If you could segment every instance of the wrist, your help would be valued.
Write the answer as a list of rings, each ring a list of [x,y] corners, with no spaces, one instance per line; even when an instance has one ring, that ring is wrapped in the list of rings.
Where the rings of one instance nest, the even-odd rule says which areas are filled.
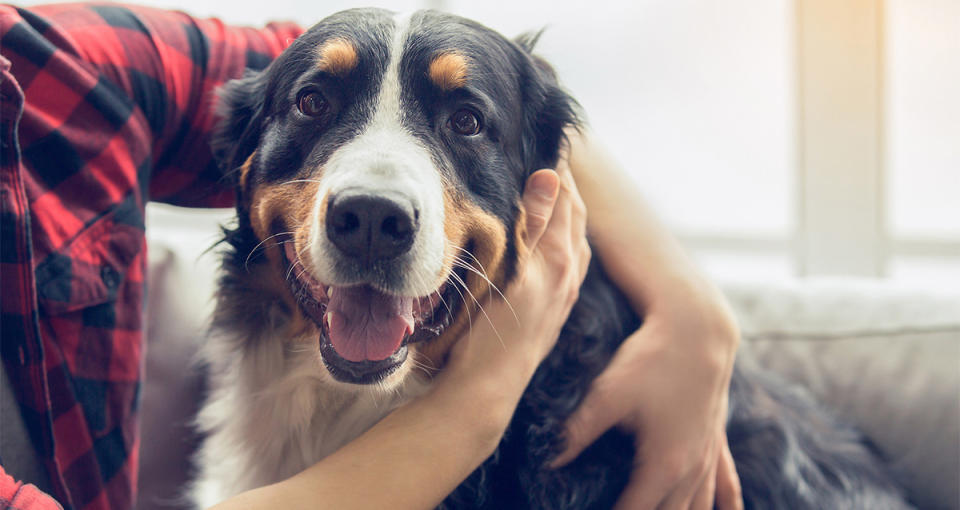
[[[457,407],[457,413],[463,418],[464,426],[468,426],[481,441],[488,443],[491,452],[498,443],[510,421],[521,396],[536,369],[537,364],[523,355],[510,356],[506,354],[498,359],[476,360],[468,361],[461,359],[453,360],[436,379],[436,392],[446,394]]]
[[[673,340],[688,340],[695,343],[693,354],[701,353],[704,360],[711,361],[727,372],[731,366],[740,342],[739,327],[728,303],[718,288],[694,269],[690,269],[669,280],[666,285],[655,289],[645,304],[646,320],[653,324],[659,324],[673,333],[663,337]]]

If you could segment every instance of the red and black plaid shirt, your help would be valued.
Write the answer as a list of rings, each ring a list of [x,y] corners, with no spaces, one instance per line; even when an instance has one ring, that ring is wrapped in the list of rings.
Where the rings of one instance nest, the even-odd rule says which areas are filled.
[[[68,509],[129,509],[134,501],[138,457],[137,410],[142,368],[145,257],[144,206],[149,199],[190,206],[229,205],[233,193],[224,184],[208,149],[214,90],[226,80],[241,76],[245,68],[262,68],[302,32],[298,26],[275,24],[261,30],[228,27],[216,20],[198,20],[181,13],[135,7],[73,4],[20,9],[0,5],[0,180],[2,197],[0,252],[0,284],[2,288],[2,355],[34,445],[49,472],[55,496]]]

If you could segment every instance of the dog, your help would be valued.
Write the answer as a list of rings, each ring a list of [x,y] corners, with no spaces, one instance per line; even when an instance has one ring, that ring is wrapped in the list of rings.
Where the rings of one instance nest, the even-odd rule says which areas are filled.
[[[510,40],[475,22],[430,10],[403,17],[377,8],[338,12],[307,31],[263,71],[226,84],[221,94],[221,118],[213,150],[236,184],[237,224],[225,230],[226,247],[212,332],[202,354],[209,368],[209,394],[196,421],[205,438],[197,456],[198,475],[190,497],[204,508],[236,494],[293,476],[358,436],[395,408],[424,393],[456,338],[478,317],[479,303],[510,283],[523,250],[521,194],[529,172],[556,165],[567,129],[579,126],[578,108],[546,62],[532,54],[536,35]],[[620,344],[643,321],[594,262],[556,346],[534,376],[497,451],[442,503],[442,508],[604,509],[612,507],[628,481],[634,458],[634,437],[612,429],[563,469],[546,468],[563,447],[563,426]],[[801,392],[739,360],[732,376],[727,434],[748,508],[831,509],[899,509],[911,507],[862,436],[830,416]]]

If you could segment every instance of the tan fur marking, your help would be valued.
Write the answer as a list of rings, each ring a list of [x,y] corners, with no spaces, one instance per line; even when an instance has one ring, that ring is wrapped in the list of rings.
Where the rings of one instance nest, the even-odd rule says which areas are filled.
[[[428,74],[432,82],[439,88],[444,91],[451,91],[466,86],[468,70],[468,62],[466,57],[456,53],[450,52],[448,53],[443,53],[435,57],[429,66]]]
[[[247,159],[244,163],[240,168],[240,178],[239,176],[240,189],[245,191],[247,184],[248,176],[251,169],[253,159],[256,154],[255,150]]]
[[[297,254],[303,250],[309,237],[309,220],[318,185],[315,181],[261,185],[253,193],[250,210],[250,219],[251,225],[258,239],[263,240],[280,232],[271,232],[272,223],[279,218],[287,229],[294,234],[292,239]],[[270,271],[274,293],[283,297],[290,309],[295,311],[292,322],[286,326],[292,337],[303,333],[312,327],[312,323],[302,316],[294,299],[288,290],[288,285],[281,271]],[[275,264],[279,264],[284,243],[291,241],[290,236],[278,235],[264,242],[258,249],[264,249],[268,258]]]
[[[319,49],[320,60],[318,66],[323,70],[336,76],[346,76],[357,66],[358,58],[356,50],[354,46],[350,41],[340,38],[336,38],[328,41]]]
[[[444,191],[445,223],[444,227],[447,240],[445,270],[453,271],[453,259],[457,257],[469,263],[478,271],[485,271],[487,276],[495,286],[503,291],[506,272],[502,263],[507,247],[507,233],[499,219],[481,209],[464,197],[459,197],[449,191]],[[463,294],[462,307],[455,322],[448,327],[440,337],[418,345],[417,355],[426,366],[441,367],[450,348],[469,326],[471,321],[485,320],[474,298],[484,305],[491,299],[500,299],[499,295],[481,276],[467,270],[467,290],[459,289]],[[465,246],[473,242],[475,260],[458,248]]]

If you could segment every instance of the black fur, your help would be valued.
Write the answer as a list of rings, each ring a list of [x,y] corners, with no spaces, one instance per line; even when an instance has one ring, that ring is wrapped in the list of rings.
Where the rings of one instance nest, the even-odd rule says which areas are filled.
[[[555,165],[564,140],[564,129],[578,124],[576,103],[559,87],[551,67],[530,53],[536,35],[511,42],[472,21],[428,11],[413,18],[415,36],[406,42],[402,73],[406,124],[431,149],[438,168],[456,185],[464,197],[497,216],[512,233],[523,184],[530,171]],[[570,465],[553,471],[545,466],[561,450],[563,426],[624,338],[639,327],[642,320],[594,262],[557,345],[534,376],[498,450],[440,506],[447,509],[610,509],[626,484],[634,461],[634,439],[620,430],[610,430]],[[367,105],[386,59],[384,43],[392,29],[384,11],[366,10],[337,14],[310,30],[264,72],[229,84],[222,96],[224,119],[213,148],[230,172],[258,151],[248,187],[299,174],[317,166],[360,128],[370,113]],[[738,362],[731,385],[728,437],[741,479],[746,508],[831,509],[899,509],[910,507],[884,470],[883,464],[856,431],[838,422],[801,392],[744,362]],[[312,74],[305,56],[326,38],[345,33],[357,42],[362,67],[344,83]],[[456,47],[471,56],[472,88],[449,94],[433,89],[422,71],[435,51]],[[336,123],[321,129],[300,124],[286,115],[297,89],[311,82],[337,98]],[[243,293],[244,265],[266,263],[261,258],[246,259],[257,240],[245,222],[247,190],[238,190],[239,227],[227,233],[234,254],[226,259],[228,292]],[[465,104],[484,112],[485,133],[470,140],[453,139],[437,123]],[[511,244],[506,257],[517,258]]]

